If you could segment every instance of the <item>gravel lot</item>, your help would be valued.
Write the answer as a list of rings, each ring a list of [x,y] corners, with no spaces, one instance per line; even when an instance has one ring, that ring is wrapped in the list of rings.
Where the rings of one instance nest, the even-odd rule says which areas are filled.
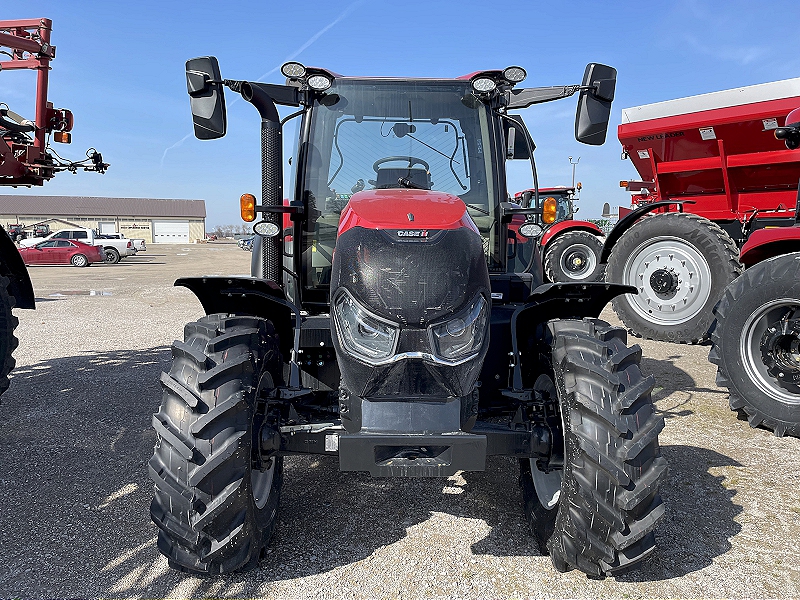
[[[90,268],[38,267],[30,269],[39,304],[36,311],[18,311],[20,346],[12,382],[0,409],[0,597],[294,597],[298,598],[531,597],[798,597],[800,586],[800,439],[773,437],[769,431],[752,429],[728,410],[726,393],[714,385],[714,369],[706,360],[708,348],[642,341],[644,370],[657,376],[656,402],[668,422],[660,440],[671,470],[662,492],[668,513],[657,531],[657,555],[639,571],[595,582],[576,572],[559,575],[535,549],[522,513],[515,461],[490,459],[486,471],[440,480],[371,479],[367,474],[339,474],[335,459],[287,458],[279,526],[268,556],[257,571],[239,575],[203,579],[171,571],[155,546],[156,529],[148,517],[152,490],[146,468],[156,437],[149,423],[160,402],[159,373],[169,366],[171,341],[182,334],[183,325],[203,315],[199,304],[187,290],[171,287],[178,275],[248,273],[250,255],[229,244],[186,245],[152,245],[147,252],[114,265],[95,265]],[[610,310],[603,317],[617,323]]]

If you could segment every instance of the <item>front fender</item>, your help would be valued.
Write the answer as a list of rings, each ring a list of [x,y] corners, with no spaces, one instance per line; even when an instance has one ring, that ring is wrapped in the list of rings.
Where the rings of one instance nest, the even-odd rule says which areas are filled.
[[[800,251],[800,225],[789,227],[767,228],[756,230],[748,237],[747,241],[742,247],[740,253],[740,261],[747,267],[779,255]]]
[[[540,324],[544,324],[553,319],[570,319],[597,318],[603,309],[613,298],[626,293],[637,294],[637,287],[620,284],[596,282],[590,283],[567,282],[542,284],[532,291],[526,303],[515,310],[511,318],[511,338],[514,368],[513,373],[513,390],[522,390],[522,376],[518,341],[520,337],[533,332]]]
[[[603,264],[607,263],[613,247],[626,231],[640,218],[646,214],[662,207],[667,207],[670,205],[678,205],[680,212],[683,212],[683,207],[684,201],[667,200],[663,200],[644,205],[634,210],[618,221],[606,238],[600,259]],[[689,201],[686,203],[693,203],[693,201]]]
[[[200,302],[206,314],[222,313],[262,317],[271,321],[279,335],[281,350],[285,356],[289,356],[294,336],[293,313],[299,316],[299,309],[286,298],[282,289],[273,282],[258,278],[242,276],[202,276],[181,278],[175,281],[174,285],[187,288],[193,292]]]
[[[543,235],[539,244],[543,248],[555,237],[559,234],[565,231],[580,230],[587,231],[600,237],[604,236],[602,230],[595,224],[587,221],[577,220],[566,220],[553,224]]]
[[[15,297],[15,308],[35,309],[35,296],[30,278],[21,256],[16,246],[9,236],[5,232],[0,226],[0,275],[8,277],[10,281],[8,288],[10,293]]]

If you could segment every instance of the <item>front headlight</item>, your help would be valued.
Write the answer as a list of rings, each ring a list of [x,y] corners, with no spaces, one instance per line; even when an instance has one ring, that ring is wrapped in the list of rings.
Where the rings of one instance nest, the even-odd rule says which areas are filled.
[[[368,363],[372,363],[392,356],[396,348],[399,331],[398,326],[369,312],[363,307],[346,290],[334,301],[334,320],[340,342],[345,350]]]
[[[437,356],[446,360],[457,360],[477,353],[481,349],[486,332],[486,327],[488,315],[487,303],[483,295],[478,295],[468,307],[453,319],[429,327],[429,335],[434,352]]]

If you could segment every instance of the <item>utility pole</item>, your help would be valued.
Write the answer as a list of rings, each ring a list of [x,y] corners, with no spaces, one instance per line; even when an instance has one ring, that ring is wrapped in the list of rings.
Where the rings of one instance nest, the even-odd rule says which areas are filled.
[[[574,157],[570,156],[568,158],[570,163],[572,166],[572,186],[574,189],[575,185],[575,178],[576,168],[579,162],[581,157],[578,157],[576,161],[574,162],[573,163],[573,158]]]

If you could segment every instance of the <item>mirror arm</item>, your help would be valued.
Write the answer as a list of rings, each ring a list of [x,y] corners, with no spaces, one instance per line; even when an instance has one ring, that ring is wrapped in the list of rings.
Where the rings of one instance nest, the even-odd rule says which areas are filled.
[[[532,105],[552,101],[569,97],[573,95],[583,87],[579,85],[569,85],[565,86],[558,86],[509,90],[506,94],[506,108],[511,109],[517,109],[526,108]]]

